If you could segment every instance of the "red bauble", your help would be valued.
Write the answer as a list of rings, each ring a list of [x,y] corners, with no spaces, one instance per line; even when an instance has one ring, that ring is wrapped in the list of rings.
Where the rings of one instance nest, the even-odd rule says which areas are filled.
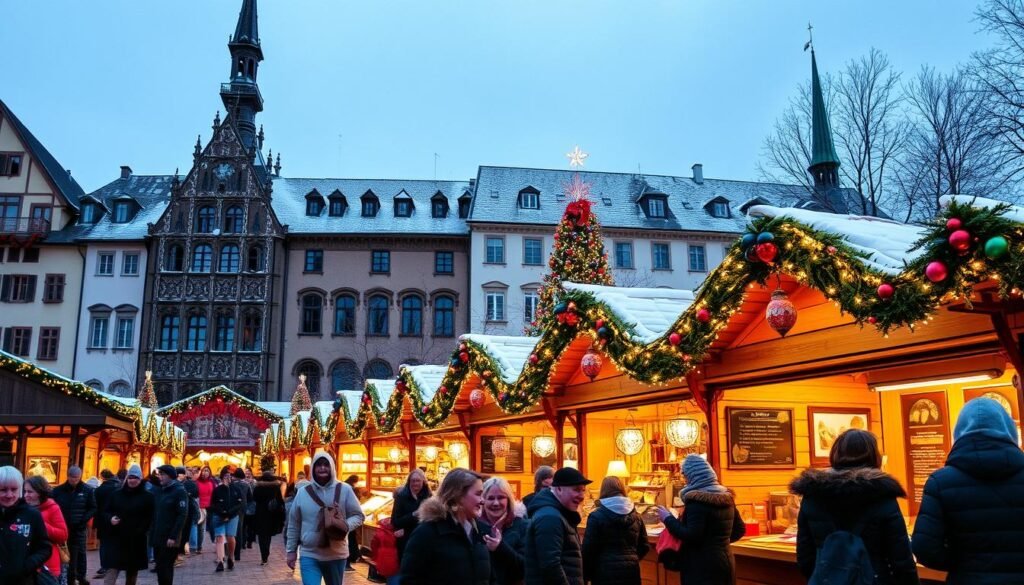
[[[483,390],[479,388],[475,388],[470,394],[469,399],[470,404],[473,409],[479,409],[484,405],[485,401],[485,394]]]
[[[421,413],[426,414],[429,412],[429,407],[426,405],[424,405],[421,409]]]
[[[948,270],[945,264],[940,261],[933,261],[927,265],[925,272],[926,276],[931,282],[936,283],[940,282],[946,279],[948,275]]]
[[[595,329],[599,329],[601,328],[605,325],[605,321],[602,319],[597,319],[595,322],[594,327]]]
[[[868,323],[872,324],[876,324],[877,322],[877,318],[874,316],[869,316],[867,319]]]
[[[772,293],[772,299],[769,303],[766,309],[766,319],[770,327],[784,337],[792,328],[796,323],[798,314],[795,305],[789,300],[786,294],[783,290],[779,289]]]
[[[972,244],[972,239],[971,235],[968,231],[960,229],[951,233],[948,239],[949,245],[955,250],[959,252],[965,252],[969,250]]]
[[[958,218],[951,218],[947,220],[946,225],[947,230],[951,232],[956,231],[961,229],[962,225],[962,221]]]
[[[574,327],[578,324],[579,320],[579,315],[574,312],[563,313],[561,316],[564,316],[564,323],[570,326]]]
[[[827,252],[829,255],[833,255],[837,252],[837,248],[834,246],[832,246],[831,245],[826,248]]]
[[[591,349],[585,354],[581,360],[581,370],[592,382],[600,371],[604,361],[598,353]]]
[[[711,314],[709,310],[703,308],[697,311],[696,316],[697,320],[703,323],[709,322],[711,318]]]
[[[462,351],[466,351],[467,349],[467,345],[464,343],[460,343],[459,346],[459,350]]]
[[[597,270],[597,272],[599,275],[603,275],[605,273],[605,269],[603,267],[599,267]]]
[[[459,353],[459,358],[462,363],[467,363],[469,360],[469,355],[467,352],[463,351]]]
[[[530,354],[529,358],[528,358],[530,363],[533,364],[537,364],[539,360],[539,357],[534,353],[535,354]]]
[[[762,261],[766,263],[770,263],[774,261],[778,253],[778,248],[772,241],[756,245],[756,256]]]
[[[670,334],[668,339],[670,344],[674,346],[678,346],[681,341],[681,337],[678,333],[674,332]]]
[[[877,292],[878,297],[884,300],[888,300],[894,295],[895,289],[891,284],[887,283],[883,283],[878,287]]]

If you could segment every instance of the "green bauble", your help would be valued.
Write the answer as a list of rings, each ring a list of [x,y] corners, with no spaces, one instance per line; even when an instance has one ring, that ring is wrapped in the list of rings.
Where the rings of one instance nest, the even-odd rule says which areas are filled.
[[[1005,237],[1001,236],[996,236],[987,240],[984,247],[985,254],[989,259],[994,260],[1001,258],[1008,252],[1009,244]]]

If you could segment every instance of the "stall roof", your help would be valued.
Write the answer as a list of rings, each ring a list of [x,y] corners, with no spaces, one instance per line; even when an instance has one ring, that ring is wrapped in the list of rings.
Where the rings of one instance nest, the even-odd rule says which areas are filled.
[[[663,288],[632,288],[581,284],[568,282],[563,284],[566,290],[593,294],[596,300],[604,304],[623,321],[633,325],[633,329],[628,333],[633,340],[642,343],[649,343],[664,335],[680,316],[695,300],[694,291]]]
[[[406,365],[400,369],[407,373],[426,401],[431,401],[436,394],[447,372],[447,366],[427,365],[410,366]]]

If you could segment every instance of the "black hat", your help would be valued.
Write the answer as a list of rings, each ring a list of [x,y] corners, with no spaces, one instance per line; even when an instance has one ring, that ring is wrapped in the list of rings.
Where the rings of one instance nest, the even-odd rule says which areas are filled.
[[[563,467],[555,472],[552,483],[552,487],[565,487],[592,484],[592,480],[587,479],[579,470],[571,467]]]
[[[174,466],[170,465],[162,465],[157,468],[157,472],[169,476],[167,477],[176,478],[177,474]]]
[[[186,473],[186,468],[182,466],[177,466],[175,469],[177,475],[185,475]]]
[[[245,479],[246,477],[244,470],[240,467],[236,468],[233,474],[236,479]]]

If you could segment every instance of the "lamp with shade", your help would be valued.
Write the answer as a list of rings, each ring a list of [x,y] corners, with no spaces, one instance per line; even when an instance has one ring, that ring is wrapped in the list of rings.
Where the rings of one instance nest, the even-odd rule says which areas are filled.
[[[606,472],[606,476],[612,476],[621,478],[625,480],[631,475],[624,460],[609,460]]]

